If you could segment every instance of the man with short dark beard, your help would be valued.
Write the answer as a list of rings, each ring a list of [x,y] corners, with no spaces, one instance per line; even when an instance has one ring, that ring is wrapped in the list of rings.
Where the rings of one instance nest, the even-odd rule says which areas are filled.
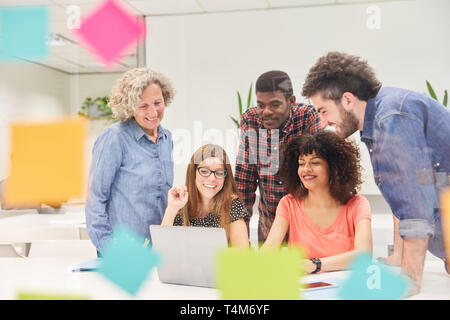
[[[419,293],[421,284],[425,257],[427,249],[445,262],[448,257],[445,251],[439,201],[440,194],[444,188],[450,184],[450,111],[434,99],[419,93],[403,89],[381,86],[370,66],[359,57],[337,52],[331,52],[319,59],[310,70],[303,87],[302,95],[311,99],[322,120],[322,124],[333,126],[340,137],[345,138],[359,130],[363,141],[368,148],[373,168],[375,181],[394,214],[394,255],[383,260],[389,264],[401,266],[404,273],[412,278],[414,287],[409,294]],[[448,273],[448,264],[445,265]]]

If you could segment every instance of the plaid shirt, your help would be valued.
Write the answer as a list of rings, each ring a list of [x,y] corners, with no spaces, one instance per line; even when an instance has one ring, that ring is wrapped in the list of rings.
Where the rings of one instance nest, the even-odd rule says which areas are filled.
[[[239,151],[236,160],[235,179],[251,218],[253,205],[255,201],[255,191],[259,186],[260,198],[258,208],[259,214],[258,237],[260,242],[266,239],[274,219],[278,203],[285,194],[283,183],[278,173],[280,155],[279,150],[283,145],[302,133],[313,133],[321,130],[320,125],[320,118],[312,105],[299,104],[291,109],[289,117],[279,129],[268,130],[264,128],[255,108],[251,108],[242,115],[241,122],[241,133]]]

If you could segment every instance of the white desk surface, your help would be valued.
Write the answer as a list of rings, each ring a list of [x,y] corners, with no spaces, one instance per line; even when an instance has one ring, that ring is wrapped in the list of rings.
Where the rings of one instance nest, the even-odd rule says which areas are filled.
[[[162,300],[202,300],[219,299],[219,293],[216,289],[188,286],[164,284],[159,281],[155,269],[140,289],[136,296],[130,295],[96,272],[71,272],[72,267],[81,262],[73,259],[16,258],[0,258],[0,300],[11,299],[16,299],[19,291],[35,292],[44,294],[81,295],[94,299],[109,300],[135,299]]]
[[[16,210],[0,210],[0,226],[15,226],[19,225],[28,226],[55,225],[69,225],[85,223],[85,208],[82,204],[77,206],[69,206],[65,207],[65,213],[38,213],[36,209]]]
[[[69,268],[83,261],[56,259],[18,258],[0,258],[0,299],[15,299],[17,290],[33,290],[51,293],[83,294],[95,299],[198,299],[204,300],[213,299],[220,299],[219,293],[216,289],[164,284],[160,283],[155,271],[134,298],[94,272],[72,273]],[[72,237],[79,239],[78,228],[85,228],[85,219],[84,206],[66,206],[66,213],[60,214],[38,214],[36,210],[24,210],[0,211],[0,242],[30,242],[34,240],[50,240],[65,239]],[[445,273],[443,262],[439,260],[427,258],[422,286],[422,293],[409,299],[450,299],[450,277]],[[392,215],[372,215],[372,230],[377,229],[373,236],[388,237],[392,232]],[[305,276],[304,281],[308,282],[321,281],[330,278],[344,278],[348,275],[347,271]],[[254,218],[251,225],[254,233],[258,225]]]
[[[66,206],[66,213],[48,213],[40,214],[35,210],[0,210],[0,242],[30,242],[34,240],[47,240],[70,239],[80,239],[79,232],[79,228],[85,228],[85,215],[84,206]]]
[[[159,281],[155,270],[149,277],[135,297],[130,295],[96,272],[72,272],[71,268],[81,262],[76,260],[33,258],[0,258],[0,300],[16,299],[19,291],[35,292],[44,294],[83,295],[92,299],[113,300],[129,299],[160,300],[205,300],[220,299],[220,293],[217,289],[178,285],[164,284]],[[426,261],[421,293],[407,299],[430,299],[435,300],[450,299],[450,277],[445,272],[442,261]],[[340,278],[344,279],[349,275],[349,271],[339,271],[305,276],[303,281],[307,282],[322,281],[332,278]]]

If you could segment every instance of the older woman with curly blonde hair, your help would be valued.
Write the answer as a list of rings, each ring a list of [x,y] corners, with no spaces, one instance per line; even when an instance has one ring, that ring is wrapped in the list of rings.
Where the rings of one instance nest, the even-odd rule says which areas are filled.
[[[173,143],[170,131],[161,126],[165,108],[173,100],[174,90],[169,79],[162,74],[147,68],[135,68],[125,73],[112,89],[109,103],[114,115],[119,121],[108,128],[98,137],[94,145],[89,181],[89,191],[86,206],[86,222],[90,238],[101,254],[107,244],[115,227],[119,225],[125,225],[150,240],[149,225],[161,223],[168,200],[167,195],[173,183],[173,161],[172,157]]]

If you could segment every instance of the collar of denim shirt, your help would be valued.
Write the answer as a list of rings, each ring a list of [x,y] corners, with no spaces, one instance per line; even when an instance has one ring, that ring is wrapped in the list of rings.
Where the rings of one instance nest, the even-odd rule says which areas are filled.
[[[140,140],[143,136],[146,136],[146,134],[133,117],[129,121],[129,128],[133,136],[135,137],[136,141]],[[166,129],[159,125],[158,128],[158,140],[163,138],[167,138],[167,134]]]
[[[375,101],[376,97],[373,98],[369,99],[368,100],[366,106],[364,118],[363,130],[360,133],[361,140],[362,139],[369,140],[373,140],[373,124],[375,120],[376,109]]]

